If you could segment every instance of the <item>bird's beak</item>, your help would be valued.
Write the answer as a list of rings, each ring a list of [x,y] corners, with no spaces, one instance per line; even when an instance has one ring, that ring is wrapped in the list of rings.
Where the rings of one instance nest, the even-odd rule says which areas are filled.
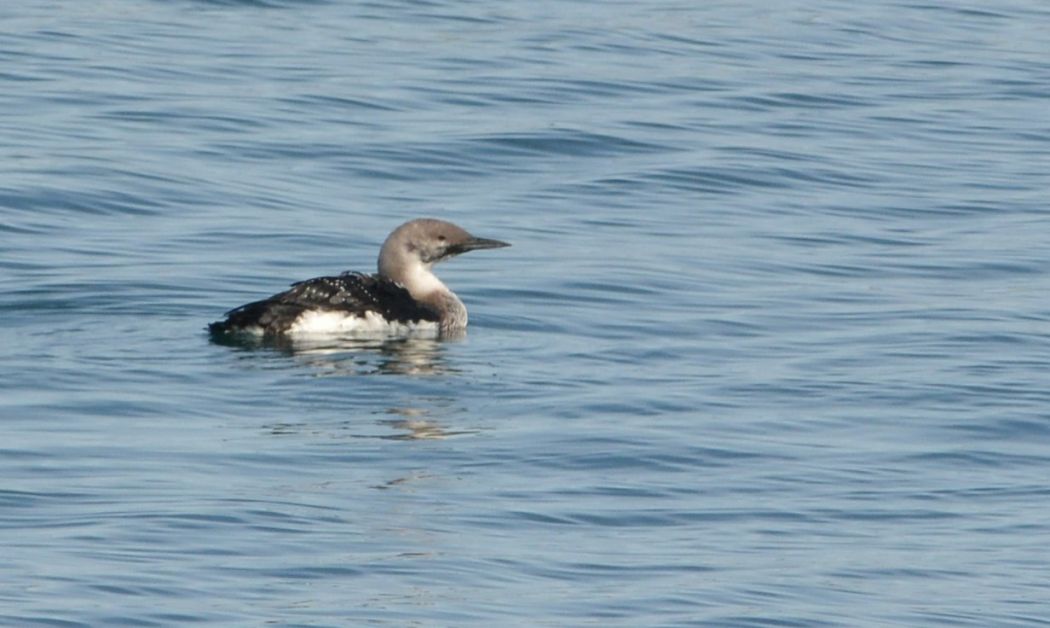
[[[498,240],[472,237],[472,238],[462,243],[455,244],[448,247],[448,255],[456,255],[475,250],[497,248],[507,247],[511,244]]]

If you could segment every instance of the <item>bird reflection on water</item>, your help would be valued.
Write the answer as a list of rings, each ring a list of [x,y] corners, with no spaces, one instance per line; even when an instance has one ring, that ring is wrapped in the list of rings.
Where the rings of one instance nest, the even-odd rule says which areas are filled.
[[[385,375],[433,376],[457,373],[457,369],[449,365],[444,354],[444,343],[464,338],[464,332],[439,338],[425,335],[392,337],[284,336],[269,337],[251,336],[234,336],[211,339],[215,343],[242,349],[246,351],[266,350],[275,351],[293,358],[299,364],[313,368],[318,376]]]
[[[378,338],[358,337],[325,337],[282,336],[268,337],[236,336],[219,339],[213,338],[213,342],[240,349],[242,357],[254,360],[261,353],[290,357],[296,366],[308,367],[317,377],[329,377],[380,375],[396,375],[416,377],[430,377],[458,373],[459,369],[450,366],[445,355],[447,343],[461,339],[466,335],[461,332],[450,336],[407,336]],[[373,423],[395,433],[362,433],[360,421],[346,421],[331,437],[342,438],[372,438],[403,441],[438,440],[477,433],[477,430],[451,429],[429,417],[430,410],[422,407],[398,406],[379,411],[393,418],[378,419]],[[281,422],[263,426],[274,436],[286,436],[315,431],[319,427],[300,422]],[[454,401],[450,398],[427,398],[426,402],[445,408]]]
[[[386,410],[388,414],[397,414],[401,418],[383,420],[376,422],[401,432],[395,434],[379,436],[379,438],[390,440],[441,440],[456,436],[478,433],[477,430],[451,430],[436,421],[425,418],[429,411],[421,408],[396,407]]]
[[[345,421],[336,432],[327,435],[333,438],[368,439],[403,441],[430,440],[443,440],[459,436],[476,434],[480,431],[476,429],[451,429],[437,420],[429,418],[430,410],[418,407],[392,407],[380,412],[387,415],[397,415],[397,418],[375,420],[374,424],[393,431],[395,433],[373,433],[361,430],[362,426],[356,421]],[[276,436],[292,436],[307,433],[318,433],[318,427],[304,422],[279,422],[263,426],[269,434]],[[437,399],[444,405],[452,400],[446,399]]]

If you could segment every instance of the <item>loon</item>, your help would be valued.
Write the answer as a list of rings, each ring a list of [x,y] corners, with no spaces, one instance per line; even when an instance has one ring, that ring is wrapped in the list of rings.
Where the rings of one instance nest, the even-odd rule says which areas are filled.
[[[341,333],[392,334],[433,330],[442,335],[460,332],[467,326],[468,316],[464,303],[431,271],[434,264],[469,251],[510,246],[507,242],[476,237],[452,223],[437,219],[419,218],[402,224],[388,236],[381,248],[378,259],[378,273],[373,275],[350,271],[334,276],[324,276],[293,283],[289,290],[230,310],[222,321],[211,323],[208,328],[213,335],[245,333],[267,336],[306,333]]]

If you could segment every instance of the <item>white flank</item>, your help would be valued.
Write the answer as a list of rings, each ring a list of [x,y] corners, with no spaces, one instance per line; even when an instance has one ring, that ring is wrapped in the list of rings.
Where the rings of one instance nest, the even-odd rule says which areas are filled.
[[[288,329],[287,333],[300,334],[344,334],[367,335],[403,335],[424,332],[438,332],[438,323],[427,321],[409,324],[388,321],[376,312],[367,312],[364,317],[352,316],[341,312],[329,311],[308,311],[299,316]]]

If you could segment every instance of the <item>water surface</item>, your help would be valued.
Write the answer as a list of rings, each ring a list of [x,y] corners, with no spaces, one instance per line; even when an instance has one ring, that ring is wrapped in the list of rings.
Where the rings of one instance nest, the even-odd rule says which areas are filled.
[[[1050,310],[1048,10],[1039,2],[712,3],[207,1],[80,3],[38,0],[0,8],[0,310],[5,358],[0,367],[0,623],[13,626],[222,625],[1033,626],[1049,624]],[[466,338],[233,346],[211,343],[203,327],[226,310],[310,276],[373,268],[379,245],[394,225],[417,216],[439,216],[514,247],[466,255],[439,269],[472,312]]]

